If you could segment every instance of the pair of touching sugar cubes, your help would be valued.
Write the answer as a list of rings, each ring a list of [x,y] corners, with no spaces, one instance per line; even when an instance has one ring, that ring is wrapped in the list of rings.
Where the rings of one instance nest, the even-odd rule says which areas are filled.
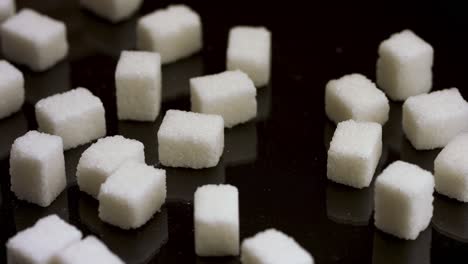
[[[468,172],[464,163],[468,162],[468,134],[464,134],[468,129],[468,104],[456,88],[449,89],[428,93],[432,86],[433,49],[430,45],[410,31],[406,30],[391,36],[380,44],[377,65],[377,83],[383,91],[379,90],[373,82],[359,74],[352,74],[329,82],[326,87],[325,106],[328,117],[338,124],[328,151],[327,176],[330,180],[357,188],[364,188],[370,185],[382,152],[382,125],[388,120],[389,110],[389,103],[384,91],[394,101],[403,101],[402,125],[404,133],[413,146],[419,150],[426,150],[445,147],[435,160],[434,175],[414,165],[401,161],[397,161],[387,167],[376,180],[375,189],[375,224],[379,229],[405,239],[416,239],[419,233],[429,225],[433,211],[433,187],[440,193],[465,202],[468,202]]]
[[[67,223],[56,215],[49,215],[39,220],[32,226],[20,232],[13,237],[9,239],[6,245],[7,251],[7,263],[26,263],[37,264],[41,263],[60,264],[77,264],[94,263],[117,264],[125,264],[122,260],[108,249],[104,243],[94,236],[88,236],[82,240],[82,233],[75,227]]]

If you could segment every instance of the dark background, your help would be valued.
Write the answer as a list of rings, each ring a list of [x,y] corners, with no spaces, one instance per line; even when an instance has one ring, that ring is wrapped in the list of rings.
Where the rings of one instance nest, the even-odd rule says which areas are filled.
[[[272,226],[292,236],[312,254],[318,263],[466,263],[468,258],[468,206],[435,194],[433,224],[414,241],[399,240],[376,230],[373,224],[373,187],[357,190],[329,182],[326,178],[326,152],[335,127],[326,117],[324,111],[324,86],[329,79],[358,71],[374,80],[378,44],[392,33],[409,28],[433,45],[435,51],[434,90],[456,86],[468,98],[466,65],[468,57],[466,36],[468,26],[467,9],[462,1],[412,3],[393,1],[364,3],[348,2],[288,1],[184,1],[202,15],[205,47],[199,55],[163,67],[163,102],[161,115],[155,123],[119,122],[116,117],[114,72],[121,49],[135,49],[135,28],[137,17],[168,5],[171,1],[146,1],[134,19],[113,25],[80,8],[76,0],[17,0],[19,7],[31,7],[67,23],[70,52],[68,58],[44,73],[33,73],[22,66],[26,81],[26,102],[21,111],[0,121],[0,182],[1,186],[0,213],[0,263],[5,261],[5,243],[7,239],[45,215],[56,213],[86,233],[96,235],[128,263],[240,263],[238,258],[197,258],[194,252],[192,195],[197,186],[210,183],[228,183],[237,186],[240,192],[240,234],[243,239]],[[65,152],[68,187],[49,208],[42,208],[17,200],[9,189],[9,150],[14,139],[37,126],[34,115],[34,105],[39,99],[80,86],[86,87],[104,101],[109,135],[119,134],[142,141],[145,145],[147,163],[158,166],[156,134],[164,112],[170,108],[190,110],[188,78],[224,71],[227,36],[229,28],[239,24],[264,25],[273,32],[272,78],[270,86],[258,90],[259,116],[255,121],[226,130],[225,152],[218,167],[203,170],[167,169],[168,197],[162,211],[143,227],[134,231],[123,231],[101,222],[97,215],[97,202],[77,189],[75,177],[76,165],[81,154],[90,144]],[[401,103],[391,103],[390,119],[384,127],[384,149],[377,173],[394,160],[406,160],[432,171],[434,158],[439,151],[415,151],[404,137],[401,128]]]

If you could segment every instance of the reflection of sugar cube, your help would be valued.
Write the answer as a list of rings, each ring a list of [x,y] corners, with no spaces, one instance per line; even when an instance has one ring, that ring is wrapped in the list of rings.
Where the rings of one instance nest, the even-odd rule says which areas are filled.
[[[80,0],[80,4],[84,7],[88,9],[98,15],[110,21],[115,23],[123,20],[133,15],[140,7],[143,1],[144,0]]]

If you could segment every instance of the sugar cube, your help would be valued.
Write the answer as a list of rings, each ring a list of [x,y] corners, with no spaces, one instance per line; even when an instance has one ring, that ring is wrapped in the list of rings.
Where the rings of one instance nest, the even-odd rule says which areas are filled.
[[[71,245],[65,249],[56,254],[53,258],[53,264],[87,264],[91,263],[114,264],[125,264],[118,256],[111,252],[105,244],[94,236],[89,236],[84,239]]]
[[[66,187],[66,182],[65,165],[62,140],[60,137],[34,131],[29,131],[24,135],[16,139],[12,146],[10,156],[10,165],[11,189],[19,199],[24,200],[45,207],[49,206]]]
[[[115,75],[117,102],[117,112],[119,120],[155,121],[160,112],[161,102],[161,62],[159,53],[132,51],[122,51]]]
[[[162,165],[172,167],[185,167],[197,169],[204,168],[213,167],[217,165],[224,149],[224,122],[222,117],[218,115],[204,114],[174,110],[168,110],[163,120],[157,135],[158,139],[158,145],[159,159]]]
[[[144,145],[137,140],[127,139],[121,136],[113,136],[100,139],[83,152],[77,166],[77,180],[80,190],[85,192],[94,197],[97,198],[101,186],[111,174],[121,166],[126,161],[131,160],[143,163],[145,162]]]
[[[447,196],[463,202],[468,202],[468,167],[465,165],[468,164],[468,133],[465,133],[458,136],[447,144],[447,146],[439,153],[434,162],[434,167],[435,187],[436,191]]]
[[[224,256],[231,255],[235,256],[239,254],[239,219],[238,192],[237,188],[231,185],[204,185],[196,190],[194,197],[194,214],[195,236],[195,251],[198,256]]]
[[[349,74],[338,79],[329,81],[326,86],[325,97],[325,108],[327,116],[336,123],[350,119],[361,121],[375,122],[383,124],[388,120],[390,107],[388,100],[383,92],[379,90],[373,82],[361,74]]]
[[[433,201],[434,179],[433,175],[429,172],[415,165],[401,161],[396,161],[390,165],[377,177],[374,196],[375,202],[375,214],[374,218],[376,227],[385,232],[404,239],[411,240],[416,239],[420,232],[427,228],[431,220],[433,212]]]
[[[104,136],[106,135],[105,111],[101,100],[95,96],[88,90],[84,88],[78,88],[63,93],[54,95],[43,99],[36,103],[35,108],[36,117],[40,130],[44,132],[60,136],[62,137],[64,145],[64,149],[68,149],[73,148]]]
[[[271,59],[271,32],[267,29],[263,27],[237,26],[230,30],[229,35],[227,53],[227,60],[226,64],[227,70],[240,70],[246,73],[253,81],[256,87],[261,87],[266,85],[270,82]]]
[[[170,63],[189,56],[197,52],[202,49],[202,26],[200,17],[195,11],[184,5],[170,5],[169,8],[156,10],[156,11],[140,18],[137,25],[137,47],[142,50],[154,51],[160,53],[162,63]]]
[[[368,187],[371,182],[382,153],[382,127],[380,124],[371,122],[362,122],[351,120],[339,122],[334,134],[328,151],[327,168],[327,178],[335,182],[358,188]]]
[[[3,54],[8,60],[21,64],[26,65],[34,71],[44,71],[51,67],[64,58],[68,52],[68,44],[66,34],[66,27],[64,23],[46,16],[38,13],[30,9],[22,9],[19,13],[11,17],[1,25],[1,39]]]
[[[225,126],[229,128],[239,124],[244,123],[256,117],[257,112],[256,89],[251,79],[243,72],[237,70],[235,71],[227,71],[222,73],[200,77],[190,79],[191,97],[192,111],[201,113],[222,115]]]
[[[313,264],[314,260],[312,256],[292,238],[285,234],[275,229],[269,229],[259,233],[254,236],[243,241],[241,249],[242,252],[241,257],[241,262],[244,264],[281,264],[285,263],[294,264]]]
[[[15,14],[16,8],[15,0],[0,0],[0,24],[10,17],[11,16]]]
[[[141,163],[133,161],[127,161],[109,177],[101,187],[98,197],[99,201],[99,218],[105,222],[119,227],[123,229],[132,229],[137,228],[145,224],[156,212],[160,210],[166,199],[166,174],[165,170],[157,169],[151,166]]]
[[[468,103],[464,100],[457,88],[452,88],[425,94],[419,95],[408,98],[403,105],[402,109],[402,124],[403,130],[409,140],[416,149],[421,150],[425,150],[438,148],[446,146],[448,142],[459,134],[468,131]]]
[[[404,31],[394,34],[388,39],[381,43],[378,50],[379,57],[377,61],[377,83],[392,100],[399,101],[407,99],[408,97],[429,92],[432,86],[432,69],[434,52],[432,46],[419,37],[410,30],[404,30]]]
[[[7,117],[16,112],[21,108],[23,104],[25,99],[24,78],[22,73],[16,68],[5,60],[0,60],[0,119]]]
[[[102,17],[114,23],[119,22],[128,18],[134,14],[140,7],[143,1],[144,0],[80,0],[80,4],[85,8]]]
[[[72,244],[80,241],[82,234],[78,229],[64,221],[56,215],[50,215],[37,221],[35,225],[18,233],[13,237],[9,239],[6,245],[7,251],[7,263],[10,264],[24,263],[33,264],[37,264],[50,263],[54,255],[58,253]]]

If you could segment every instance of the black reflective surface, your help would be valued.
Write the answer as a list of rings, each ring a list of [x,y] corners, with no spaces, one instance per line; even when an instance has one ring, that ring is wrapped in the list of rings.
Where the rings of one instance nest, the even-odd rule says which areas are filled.
[[[9,189],[8,154],[13,139],[36,127],[34,104],[41,98],[79,86],[87,87],[104,101],[109,136],[119,134],[142,141],[145,145],[146,163],[158,166],[157,142],[156,135],[163,115],[155,123],[119,122],[116,117],[114,73],[120,50],[135,48],[135,33],[136,17],[171,3],[166,0],[146,1],[135,18],[115,26],[80,9],[76,0],[18,0],[19,7],[31,7],[67,23],[70,46],[69,58],[44,73],[33,73],[22,67],[26,80],[26,102],[21,111],[0,122],[0,262],[5,262],[5,241],[17,232],[29,226],[45,215],[56,213],[88,234],[95,234],[128,263],[240,263],[238,258],[197,258],[194,252],[192,195],[197,186],[209,183],[228,183],[237,186],[240,192],[240,231],[242,239],[269,227],[275,227],[289,234],[313,254],[317,263],[466,263],[468,258],[468,206],[436,194],[432,225],[414,241],[402,241],[376,230],[373,225],[373,188],[357,190],[326,181],[326,152],[335,127],[324,115],[324,86],[329,79],[357,71],[375,79],[376,52],[379,42],[395,32],[409,27],[435,47],[434,90],[455,86],[468,98],[466,68],[468,43],[465,38],[468,22],[461,1],[427,2],[420,4],[392,1],[387,4],[373,2],[340,4],[309,1],[269,1],[265,3],[246,0],[230,1],[184,1],[201,14],[204,25],[204,51],[194,57],[163,67],[163,112],[172,108],[190,110],[188,78],[223,71],[228,30],[232,26],[241,24],[264,25],[273,31],[273,60],[271,85],[258,90],[259,114],[257,120],[225,131],[225,151],[218,167],[204,170],[167,169],[168,199],[161,212],[142,228],[134,231],[123,231],[101,222],[97,216],[97,202],[77,189],[75,177],[76,166],[80,156],[89,144],[65,152],[68,187],[49,208],[42,208],[17,200]],[[402,159],[432,170],[434,157],[441,151],[415,151],[401,132],[401,103],[391,103],[390,121],[384,127],[384,149],[377,173],[394,160]]]

